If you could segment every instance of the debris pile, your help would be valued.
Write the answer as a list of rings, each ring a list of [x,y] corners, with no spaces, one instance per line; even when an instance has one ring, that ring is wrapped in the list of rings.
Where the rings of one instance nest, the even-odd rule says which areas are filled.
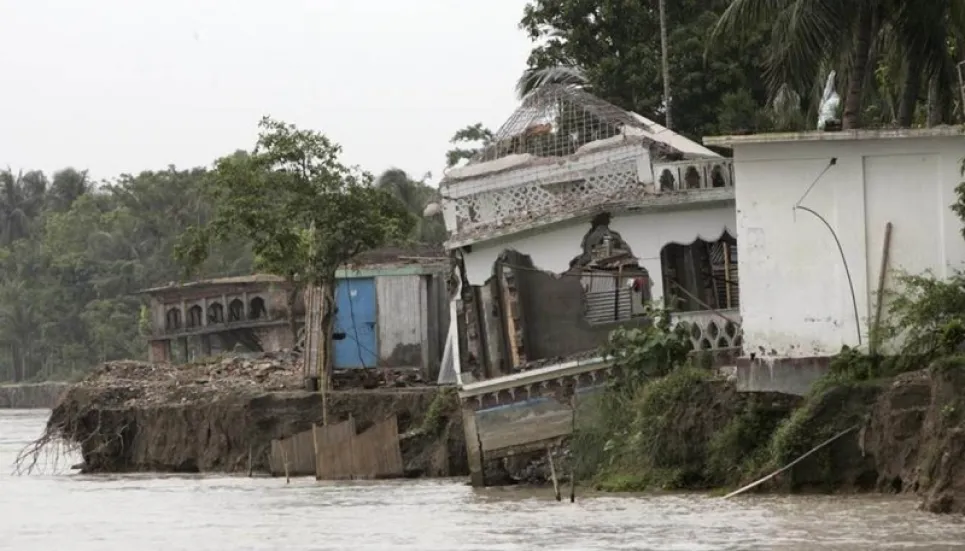
[[[302,369],[298,362],[288,353],[261,353],[228,357],[213,357],[181,365],[126,360],[105,363],[76,385],[77,389],[91,388],[99,390],[102,397],[117,406],[172,404],[187,404],[210,398],[211,394],[298,390],[304,388]],[[102,391],[111,390],[112,399]]]

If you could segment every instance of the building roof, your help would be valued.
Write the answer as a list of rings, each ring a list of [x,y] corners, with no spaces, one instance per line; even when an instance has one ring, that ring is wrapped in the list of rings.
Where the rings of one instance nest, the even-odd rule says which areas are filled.
[[[637,113],[634,112],[630,114],[635,118],[645,123],[650,130],[644,129],[644,136],[654,141],[660,142],[665,144],[689,157],[704,157],[719,158],[721,155],[657,123]]]
[[[555,163],[561,159],[628,143],[650,144],[669,154],[678,154],[688,157],[720,157],[717,153],[636,113],[625,110],[592,95],[578,86],[566,85],[546,85],[531,93],[495,134],[491,142],[477,153],[466,166],[450,168],[443,179],[450,182],[542,163]]]
[[[402,246],[389,246],[364,252],[358,255],[346,265],[348,269],[418,264],[423,265],[442,265],[448,263],[448,257],[442,245],[434,245],[414,244]],[[248,275],[214,278],[181,283],[175,282],[139,291],[138,294],[150,294],[209,286],[235,285],[276,284],[285,283],[285,278],[271,274],[253,274]]]
[[[874,129],[841,131],[816,131],[719,136],[709,136],[703,138],[703,143],[709,146],[726,147],[731,148],[742,145],[777,143],[790,143],[836,141],[908,139],[935,138],[965,136],[965,128],[958,126],[940,126],[931,128]]]
[[[227,285],[240,285],[270,283],[282,283],[286,280],[282,277],[270,274],[254,274],[250,275],[236,276],[214,278],[181,283],[175,282],[169,282],[168,284],[142,290],[138,293],[147,294],[189,288],[208,286]]]

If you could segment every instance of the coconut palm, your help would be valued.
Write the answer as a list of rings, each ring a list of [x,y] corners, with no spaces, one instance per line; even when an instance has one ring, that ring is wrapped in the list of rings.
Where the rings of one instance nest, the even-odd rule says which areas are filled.
[[[875,83],[872,76],[884,54],[882,44],[896,48],[904,68],[900,96],[894,118],[901,124],[909,126],[923,78],[930,83],[934,77],[947,90],[951,89],[948,70],[949,54],[948,42],[965,28],[962,3],[956,0],[852,0],[848,2],[831,2],[824,0],[733,0],[721,16],[711,35],[711,43],[725,35],[739,35],[746,31],[769,26],[773,37],[772,47],[766,63],[765,77],[772,92],[787,84],[796,91],[808,91],[831,70],[837,70],[844,84],[842,125],[846,129],[859,127],[863,103]]]

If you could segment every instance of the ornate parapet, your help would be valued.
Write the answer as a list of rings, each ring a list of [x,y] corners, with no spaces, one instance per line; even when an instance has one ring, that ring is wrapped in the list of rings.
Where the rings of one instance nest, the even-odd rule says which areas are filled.
[[[594,151],[583,156],[547,163],[545,159],[536,159],[507,170],[444,182],[444,207],[451,248],[545,226],[575,218],[592,216],[602,211],[613,213],[684,208],[688,205],[717,203],[734,200],[732,163],[729,159],[715,158],[651,164],[648,151],[640,145],[623,144],[604,151]],[[662,180],[657,179],[657,174],[663,174]]]
[[[690,327],[690,337],[696,351],[711,351],[738,350],[742,345],[741,316],[737,308],[729,310],[711,311],[675,312],[671,316],[674,323],[687,323]]]
[[[473,409],[483,409],[548,396],[560,398],[565,390],[591,386],[604,382],[614,368],[611,361],[603,357],[568,362],[534,369],[514,374],[463,385],[459,393],[460,398],[465,404]]]

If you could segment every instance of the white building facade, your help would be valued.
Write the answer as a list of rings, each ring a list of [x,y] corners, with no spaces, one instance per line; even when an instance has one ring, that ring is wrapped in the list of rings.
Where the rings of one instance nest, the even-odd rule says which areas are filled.
[[[741,343],[738,303],[734,180],[729,160],[639,115],[623,111],[577,89],[558,87],[528,99],[481,153],[469,165],[449,170],[442,184],[443,212],[450,237],[447,247],[460,260],[460,288],[453,300],[450,355],[461,383],[506,376],[533,364],[566,364],[571,356],[597,349],[615,327],[644,321],[644,306],[651,300],[661,304],[672,297],[680,318],[697,322],[692,337],[699,350],[738,349]]]
[[[704,144],[733,148],[736,201],[736,233],[740,263],[740,304],[744,354],[771,367],[782,361],[810,369],[845,346],[867,345],[869,329],[874,320],[887,226],[891,226],[884,283],[886,290],[893,289],[894,273],[948,275],[962,267],[965,256],[962,222],[949,207],[956,201],[955,189],[962,180],[960,169],[965,152],[965,137],[957,127],[922,130],[819,132],[705,138]],[[881,309],[887,314],[887,301]]]

